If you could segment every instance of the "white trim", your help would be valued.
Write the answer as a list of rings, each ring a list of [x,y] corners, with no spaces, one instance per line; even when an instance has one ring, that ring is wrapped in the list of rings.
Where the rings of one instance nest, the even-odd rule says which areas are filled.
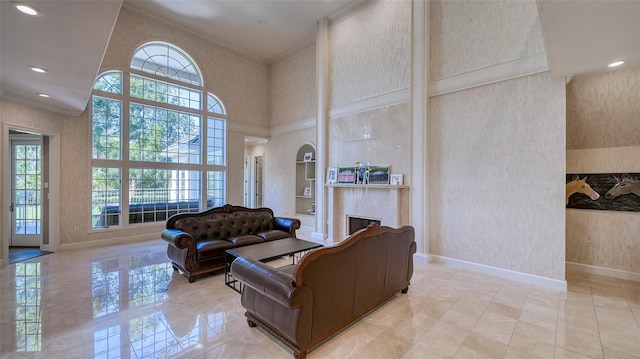
[[[269,130],[267,128],[259,126],[229,121],[227,121],[227,126],[228,132],[234,132],[257,137],[262,137],[266,138],[269,134]]]
[[[50,251],[56,251],[59,245],[60,229],[60,165],[61,151],[60,133],[51,132],[47,130],[43,130],[36,127],[28,127],[7,122],[2,123],[2,132],[0,135],[2,147],[1,163],[3,175],[1,179],[3,183],[10,184],[11,169],[9,131],[10,129],[14,129],[37,133],[42,136],[47,136],[49,139],[49,199],[48,212],[49,220],[48,245]],[[11,230],[10,218],[5,211],[0,211],[1,216],[0,221],[2,230],[0,242],[0,255],[3,259],[0,262],[0,268],[8,264],[9,245],[9,241]],[[11,186],[7,185],[2,189],[2,198],[11,198]]]
[[[313,118],[308,118],[303,120],[285,124],[275,126],[271,129],[270,134],[271,136],[294,132],[309,129],[316,129],[316,117],[311,117]]]
[[[320,240],[324,241],[327,237],[328,225],[330,226],[334,220],[328,216],[327,197],[325,187],[320,184],[324,175],[324,171],[329,160],[329,128],[326,108],[328,107],[330,86],[329,71],[330,58],[329,60],[330,46],[329,32],[330,34],[329,19],[325,17],[317,22],[316,41],[316,108],[315,123],[316,151],[315,172],[316,176],[315,195],[316,210],[315,215],[315,228],[311,235],[312,239]]]
[[[145,241],[154,240],[161,240],[161,239],[158,233],[153,233],[149,234],[144,234],[125,237],[119,237],[97,240],[88,241],[75,243],[63,244],[58,248],[62,251],[86,249],[111,246],[115,245],[128,244]]]
[[[421,253],[415,253],[413,256],[414,262],[425,263],[429,263],[431,262],[431,258],[430,255],[425,254]]]
[[[485,85],[539,73],[549,71],[546,55],[545,53],[539,54],[476,70],[435,81],[429,83],[429,97],[435,96]]]
[[[409,88],[402,89],[371,97],[365,99],[350,103],[333,107],[327,110],[329,118],[337,118],[355,114],[395,104],[409,102],[411,98],[411,89]]]
[[[638,282],[640,282],[640,273],[626,271],[615,269],[584,264],[572,262],[566,262],[566,270],[605,276],[615,278]]]
[[[429,3],[421,1],[414,1],[412,15],[412,74],[410,94],[411,104],[411,180],[410,207],[411,223],[415,229],[416,238],[422,239],[417,242],[417,251],[421,253],[429,253],[428,235],[429,231],[429,217],[427,213],[428,203],[428,160],[429,156],[427,142],[428,134],[427,130],[428,124],[428,92],[429,44]],[[397,201],[397,210],[400,211],[400,203]]]
[[[476,272],[481,273],[534,285],[556,290],[567,291],[567,284],[565,280],[559,280],[510,270],[501,268],[494,267],[476,263],[469,262],[462,260],[430,254],[430,262],[446,264],[456,267]]]

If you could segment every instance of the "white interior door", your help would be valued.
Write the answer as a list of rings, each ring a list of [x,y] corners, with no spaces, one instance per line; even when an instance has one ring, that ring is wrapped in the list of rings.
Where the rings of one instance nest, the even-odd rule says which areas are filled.
[[[11,144],[12,156],[12,195],[10,207],[11,215],[11,231],[10,246],[19,246],[40,247],[42,242],[42,141],[30,140],[12,140]]]
[[[254,189],[255,197],[254,208],[258,208],[263,206],[263,156],[255,156],[255,176]]]

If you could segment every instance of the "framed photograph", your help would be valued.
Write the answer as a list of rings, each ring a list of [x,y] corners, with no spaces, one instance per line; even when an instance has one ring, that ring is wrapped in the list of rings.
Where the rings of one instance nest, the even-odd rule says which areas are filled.
[[[390,166],[386,165],[371,165],[369,171],[369,184],[389,184],[390,176]]]
[[[309,214],[315,214],[316,208],[315,202],[312,202],[308,211]]]
[[[403,174],[391,174],[390,177],[390,184],[393,185],[403,185]]]
[[[305,162],[309,162],[313,160],[313,153],[311,152],[307,152],[309,153],[305,153],[304,156],[303,161]]]
[[[308,197],[312,196],[311,195],[311,187],[305,187],[304,189],[303,196]]]
[[[345,183],[354,184],[355,182],[356,174],[355,167],[353,166],[346,166],[342,167],[342,166],[337,168],[337,183]]]
[[[337,181],[337,168],[335,167],[329,167],[327,171],[326,183],[336,183]]]

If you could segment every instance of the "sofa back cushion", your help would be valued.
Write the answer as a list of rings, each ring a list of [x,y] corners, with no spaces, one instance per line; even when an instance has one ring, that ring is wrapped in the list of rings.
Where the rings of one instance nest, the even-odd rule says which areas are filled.
[[[376,226],[357,233],[334,246],[317,249],[303,257],[296,266],[294,281],[297,286],[309,286],[313,290],[312,338],[317,336],[348,318],[354,318],[373,308],[383,298],[389,297],[408,286],[412,271],[412,255],[415,250],[414,229],[408,226],[398,229]]]
[[[172,221],[172,227],[186,232],[192,235],[197,240],[226,239],[243,235],[254,234],[273,229],[273,215],[271,211],[267,209],[249,209],[247,210],[239,210],[228,212],[205,211],[199,214],[194,214],[183,216]]]

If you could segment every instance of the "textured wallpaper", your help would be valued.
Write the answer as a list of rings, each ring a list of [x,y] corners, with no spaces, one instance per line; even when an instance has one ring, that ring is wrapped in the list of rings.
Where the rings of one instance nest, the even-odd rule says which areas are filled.
[[[330,25],[329,45],[330,51],[330,87],[329,106],[334,107],[383,94],[410,86],[411,40],[411,1],[373,1],[334,21]]]
[[[640,146],[640,68],[636,68],[583,75],[576,75],[567,86],[567,149],[586,149],[629,146]]]
[[[430,60],[430,81],[437,80],[530,56],[545,52],[541,29],[539,23],[535,0],[524,1],[431,1],[430,24],[431,37]]]
[[[297,55],[279,63],[271,67],[271,89],[270,93],[271,103],[271,127],[290,123],[307,119],[316,116],[316,52],[314,46]]]
[[[38,129],[43,132],[58,133],[66,116],[56,114],[11,101],[0,99],[0,128],[3,128],[5,124],[9,124],[27,128]],[[0,208],[0,219],[8,215],[7,211],[11,198],[3,198],[3,191],[0,191],[0,203],[4,204]],[[11,184],[4,182],[5,175],[0,176],[0,188],[10,188]],[[7,253],[3,253],[4,243],[0,242],[0,258],[7,260]],[[3,152],[8,144],[4,142],[4,136],[0,135],[0,146]],[[0,233],[4,234],[5,228],[2,227],[2,221],[0,221]],[[2,163],[1,169],[9,168],[7,164]],[[8,241],[8,238],[2,238],[2,241]]]
[[[296,172],[296,155],[300,147],[306,144],[312,144],[316,149],[316,133],[315,129],[307,129],[289,133],[274,135],[267,144],[260,145],[251,151],[254,153],[264,153],[264,189],[263,200],[265,206],[272,208],[274,212],[282,216],[295,216],[295,204],[296,188],[295,184]],[[315,227],[315,222],[306,218],[302,217],[303,225]]]
[[[544,73],[431,98],[429,103],[428,150],[430,233],[429,243],[430,253],[476,263],[560,280],[564,280],[565,252],[565,211],[564,207],[565,149],[565,91],[564,80],[550,80],[548,73]]]
[[[640,213],[633,212],[595,211],[589,210],[567,209],[567,221],[566,236],[567,244],[566,253],[567,261],[571,262],[632,272],[640,273]],[[611,173],[640,172],[640,146],[630,146],[628,147],[616,147],[567,151],[567,173]]]

